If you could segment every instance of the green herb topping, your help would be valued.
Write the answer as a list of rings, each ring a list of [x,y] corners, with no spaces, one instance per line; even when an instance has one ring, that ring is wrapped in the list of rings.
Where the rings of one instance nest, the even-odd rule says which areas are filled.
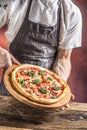
[[[54,95],[52,95],[51,98],[54,99],[57,97]]]
[[[32,71],[27,71],[26,74],[27,74],[31,77],[35,76],[34,75],[34,72]]]
[[[41,88],[40,91],[41,93],[46,94],[47,92],[45,88]]]
[[[55,86],[51,88],[54,90],[57,91],[59,90],[59,87]]]
[[[38,73],[38,75],[42,75],[44,72],[44,70],[40,70]]]
[[[51,81],[52,81],[52,78],[50,77],[46,78]]]
[[[40,82],[40,80],[38,79],[34,80],[33,79],[31,83],[33,84],[36,84]]]
[[[18,82],[22,85],[26,84],[25,83],[24,79],[19,79]]]
[[[33,90],[31,90],[28,92],[32,95],[33,94]]]

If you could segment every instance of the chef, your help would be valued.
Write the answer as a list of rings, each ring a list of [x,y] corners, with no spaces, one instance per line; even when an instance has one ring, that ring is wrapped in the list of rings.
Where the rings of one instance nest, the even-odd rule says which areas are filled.
[[[44,67],[53,71],[66,81],[68,80],[70,74],[71,68],[71,63],[70,59],[73,48],[79,47],[81,46],[82,24],[82,18],[81,13],[78,7],[70,0],[0,0],[0,28],[7,24],[7,29],[5,33],[5,35],[8,40],[7,46],[8,46],[9,51],[5,50],[4,48],[0,47],[0,66],[1,68],[7,66],[12,66],[12,63],[18,64],[21,63],[27,63],[37,65]],[[9,93],[8,92],[4,86],[3,79],[0,86],[0,94],[5,95],[9,95]]]

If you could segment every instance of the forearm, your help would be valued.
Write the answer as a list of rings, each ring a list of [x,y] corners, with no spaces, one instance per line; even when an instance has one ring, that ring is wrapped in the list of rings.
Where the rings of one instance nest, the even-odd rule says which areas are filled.
[[[64,79],[66,82],[68,78],[69,78],[71,70],[71,63],[70,59],[72,50],[64,50],[60,49],[55,62],[53,67],[53,71],[57,74],[63,79]]]

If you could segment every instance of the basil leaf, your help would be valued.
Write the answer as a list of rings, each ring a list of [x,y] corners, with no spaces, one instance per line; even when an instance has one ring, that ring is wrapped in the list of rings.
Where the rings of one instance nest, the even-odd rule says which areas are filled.
[[[31,90],[28,92],[32,95],[33,94],[33,90]]]
[[[41,81],[38,79],[34,80],[33,79],[31,83],[34,84],[39,83]]]
[[[33,71],[27,71],[26,74],[27,74],[31,77],[35,76],[34,75]]]
[[[40,70],[38,73],[38,75],[42,75],[44,71],[45,70]]]
[[[40,91],[41,93],[46,94],[47,92],[45,88],[41,88]]]
[[[59,90],[59,87],[55,86],[51,88],[54,90],[57,91]]]
[[[26,84],[25,83],[24,79],[19,79],[18,82],[22,85]]]
[[[46,78],[51,81],[52,81],[52,78],[50,77]]]
[[[57,97],[54,95],[52,95],[51,98],[54,99]]]

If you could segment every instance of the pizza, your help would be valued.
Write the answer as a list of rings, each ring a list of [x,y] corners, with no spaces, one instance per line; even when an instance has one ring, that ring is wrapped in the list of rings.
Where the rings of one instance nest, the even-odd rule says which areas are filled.
[[[11,79],[14,86],[17,90],[20,93],[24,96],[28,98],[28,99],[38,103],[45,104],[50,104],[55,103],[62,99],[65,95],[67,90],[66,87],[67,89],[67,84],[57,75],[53,72],[49,70],[39,66],[28,64],[20,64],[22,65],[17,65],[17,66],[13,71],[11,75]]]

